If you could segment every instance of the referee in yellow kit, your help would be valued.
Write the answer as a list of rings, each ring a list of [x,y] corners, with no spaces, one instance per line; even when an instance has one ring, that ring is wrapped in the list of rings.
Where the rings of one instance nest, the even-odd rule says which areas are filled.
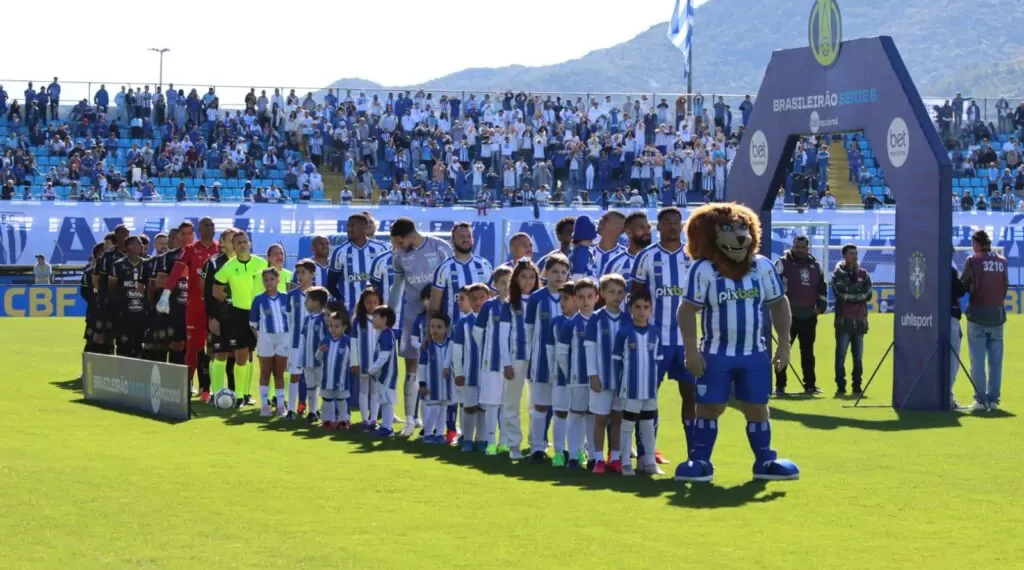
[[[228,319],[223,328],[222,332],[234,353],[235,359],[234,372],[237,390],[236,397],[243,398],[243,405],[253,405],[252,397],[250,392],[254,366],[249,355],[255,350],[256,340],[249,323],[249,314],[255,296],[262,291],[261,279],[262,271],[269,266],[267,260],[251,253],[252,244],[247,234],[240,231],[233,236],[232,241],[236,255],[215,273],[214,297],[223,302],[228,298],[227,291],[229,287],[231,307]]]

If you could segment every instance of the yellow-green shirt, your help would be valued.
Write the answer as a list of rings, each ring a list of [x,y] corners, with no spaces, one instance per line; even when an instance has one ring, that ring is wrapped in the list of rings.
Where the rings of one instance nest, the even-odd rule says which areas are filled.
[[[293,272],[287,269],[282,268],[280,271],[279,287],[278,288],[279,292],[287,294],[288,292],[288,286],[292,281],[293,276]]]
[[[231,301],[233,306],[240,309],[249,310],[256,295],[263,292],[262,281],[262,271],[270,266],[264,258],[253,255],[247,262],[240,262],[237,257],[227,262],[222,268],[218,270],[214,277],[217,283],[229,285],[231,293]]]

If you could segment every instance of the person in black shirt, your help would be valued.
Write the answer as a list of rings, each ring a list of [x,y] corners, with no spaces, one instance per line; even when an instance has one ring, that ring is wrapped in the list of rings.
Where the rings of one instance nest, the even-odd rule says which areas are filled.
[[[146,297],[146,283],[143,279],[142,243],[138,236],[130,236],[125,240],[126,256],[114,263],[112,272],[109,278],[109,292],[112,302],[112,309],[116,312],[117,355],[137,359],[141,354],[142,342],[149,314],[150,304]]]
[[[218,243],[221,252],[207,260],[200,273],[202,294],[208,319],[208,339],[207,352],[214,356],[210,363],[211,384],[211,393],[215,393],[223,387],[223,378],[227,378],[227,386],[230,390],[235,391],[234,364],[234,353],[223,328],[228,321],[231,307],[229,287],[225,285],[226,300],[222,303],[213,295],[214,285],[217,284],[213,276],[234,256],[232,239],[238,230],[230,228],[221,233]]]
[[[164,283],[159,277],[160,272],[166,262],[166,256],[177,246],[178,238],[178,228],[174,227],[169,230],[165,240],[156,239],[158,249],[155,256],[151,261],[151,272],[149,276],[149,298],[153,307],[162,294]],[[154,311],[151,321],[151,356],[154,361],[166,362],[168,358],[167,320],[168,316],[158,312]]]
[[[96,317],[94,321],[94,341],[97,346],[97,352],[104,354],[113,354],[113,348],[115,328],[115,317],[110,308],[110,300],[108,294],[109,281],[115,262],[123,257],[125,249],[124,243],[129,234],[127,227],[123,225],[118,225],[113,232],[114,247],[106,250],[95,265],[93,273],[93,281],[96,306]]]
[[[85,345],[84,352],[96,352],[96,348],[94,340],[94,322],[96,317],[95,310],[97,306],[94,291],[92,278],[96,264],[105,251],[106,247],[104,243],[97,243],[93,248],[92,253],[86,266],[83,271],[80,286],[80,295],[86,304],[85,331],[84,335]]]
[[[950,401],[951,409],[959,409],[958,404],[953,393],[955,382],[961,367],[960,351],[962,342],[962,333],[960,322],[962,314],[961,303],[962,297],[968,292],[964,286],[956,267],[952,267],[952,287],[951,291],[952,303],[951,309],[950,338],[951,359],[950,366]]]
[[[142,358],[148,360],[158,362],[166,362],[166,350],[160,346],[163,341],[160,314],[155,311],[151,311],[147,320],[147,324],[144,332]],[[156,250],[152,256],[143,256],[143,279],[147,286],[147,299],[150,307],[155,307],[155,285],[159,264],[162,260],[161,255],[166,252],[166,234],[158,234],[153,240],[158,244],[163,244],[162,250]]]

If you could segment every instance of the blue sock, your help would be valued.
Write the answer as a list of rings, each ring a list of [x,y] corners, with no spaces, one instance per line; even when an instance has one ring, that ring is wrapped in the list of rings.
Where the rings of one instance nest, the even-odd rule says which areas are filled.
[[[684,420],[684,433],[687,447],[687,451],[688,455],[692,453],[694,438],[693,429],[694,431],[694,420]]]
[[[693,430],[693,448],[691,452],[691,459],[695,460],[710,461],[711,457],[718,433],[718,427],[717,420],[711,419],[698,418],[694,421]]]
[[[306,403],[307,395],[307,388],[304,379],[298,382],[298,401],[301,403]]]
[[[446,412],[446,427],[447,431],[456,431],[456,423],[458,406],[454,404],[447,407]]]
[[[747,422],[747,434],[749,443],[756,460],[762,460],[771,450],[771,433],[770,424],[767,420],[763,422]]]

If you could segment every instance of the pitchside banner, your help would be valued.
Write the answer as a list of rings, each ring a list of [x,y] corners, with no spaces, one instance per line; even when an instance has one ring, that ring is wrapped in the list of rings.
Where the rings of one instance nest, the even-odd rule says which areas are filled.
[[[89,353],[83,353],[84,395],[86,400],[131,410],[157,417],[184,421],[190,419],[190,391],[186,366]]]
[[[800,135],[862,131],[874,144],[887,181],[901,205],[896,211],[895,281],[901,293],[895,312],[894,384],[892,405],[898,409],[949,410],[949,355],[951,282],[947,276],[951,265],[952,187],[952,164],[891,37],[842,41],[842,21],[836,0],[819,0],[813,4],[808,26],[809,47],[777,51],[772,55],[753,112],[727,182],[726,198],[747,204],[760,212],[765,229],[770,228],[774,195],[783,184],[787,165]]]

